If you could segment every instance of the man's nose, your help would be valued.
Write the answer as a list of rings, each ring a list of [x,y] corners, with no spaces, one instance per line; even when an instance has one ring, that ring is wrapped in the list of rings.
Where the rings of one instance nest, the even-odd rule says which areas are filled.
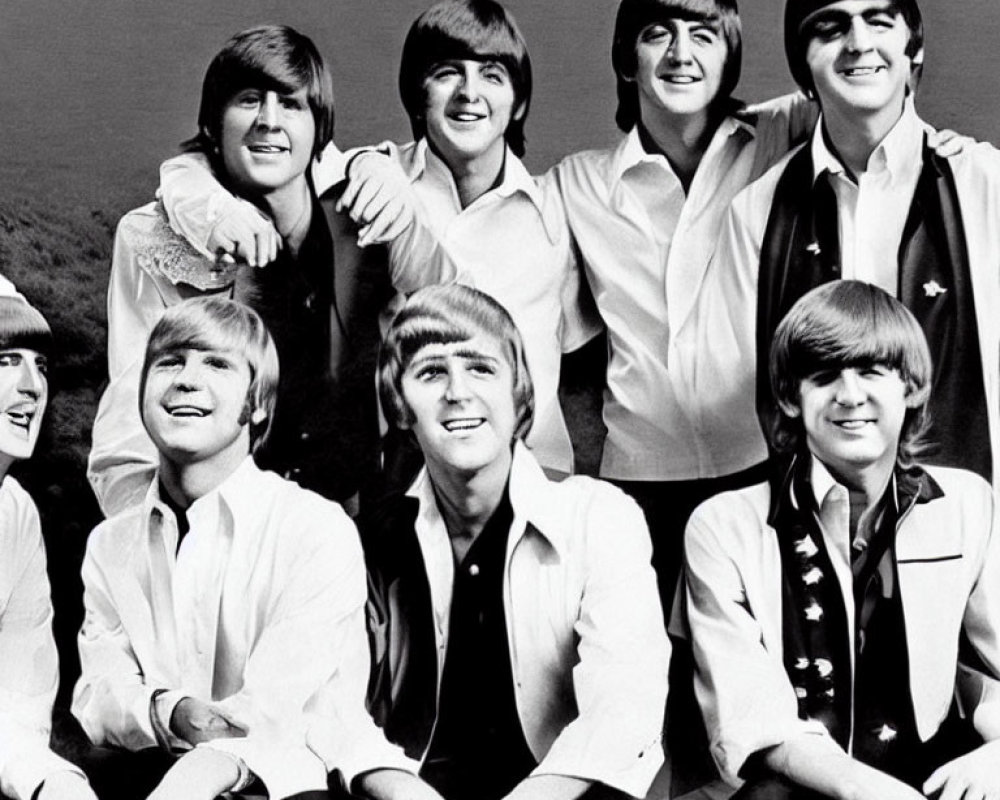
[[[449,370],[446,394],[446,399],[450,402],[457,402],[469,398],[469,386],[467,377],[462,369],[456,368]]]
[[[688,63],[692,60],[690,36],[686,30],[679,30],[674,33],[667,52],[674,63]]]
[[[852,19],[846,42],[848,47],[854,52],[864,52],[872,48],[872,33],[868,23],[861,16],[857,16]]]
[[[859,405],[864,402],[866,395],[860,377],[856,371],[852,369],[842,371],[837,381],[836,394],[836,400],[838,404],[845,406],[854,406]]]
[[[37,400],[43,393],[47,384],[47,379],[33,358],[25,358],[22,362],[19,375],[18,386],[19,391]]]
[[[274,128],[278,125],[279,113],[278,97],[274,91],[269,91],[264,94],[256,121],[258,126],[268,129]]]
[[[200,386],[202,381],[203,369],[202,365],[191,360],[187,360],[175,374],[173,382],[178,388],[187,389],[194,389]]]
[[[468,64],[464,68],[460,85],[460,95],[467,99],[473,101],[479,98],[481,91],[480,81],[482,80],[478,69],[478,65],[472,64]]]

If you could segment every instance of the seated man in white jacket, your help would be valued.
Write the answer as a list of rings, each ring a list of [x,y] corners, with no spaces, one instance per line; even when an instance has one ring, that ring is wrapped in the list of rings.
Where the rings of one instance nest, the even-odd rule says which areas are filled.
[[[57,649],[52,634],[52,611],[45,555],[38,513],[32,499],[8,471],[15,461],[30,458],[38,437],[47,401],[47,354],[51,347],[51,332],[45,320],[6,279],[0,276],[0,555],[0,705],[0,793],[15,800],[91,800],[95,797],[81,771],[48,750],[52,707],[59,680]]]
[[[355,792],[376,798],[515,800],[645,795],[663,757],[660,741],[669,651],[650,560],[651,547],[641,511],[624,493],[608,484],[578,475],[557,483],[548,479],[523,441],[532,423],[533,391],[521,337],[506,310],[478,290],[458,285],[422,288],[404,303],[383,341],[379,370],[380,397],[392,424],[415,437],[426,465],[410,487],[361,519],[373,595],[376,668],[370,689],[373,712],[390,740],[417,761],[413,771],[370,770],[354,783]]]
[[[271,337],[257,313],[231,300],[215,297],[187,300],[168,309],[149,335],[140,388],[140,416],[161,457],[157,475],[143,503],[104,522],[91,535],[83,568],[85,619],[79,638],[82,674],[74,692],[73,712],[95,745],[139,751],[155,748],[179,755],[150,797],[205,800],[261,782],[271,799],[327,789],[327,765],[306,746],[308,727],[318,709],[335,709],[346,726],[373,725],[363,706],[369,667],[364,611],[366,588],[362,553],[354,525],[338,505],[254,465],[250,452],[267,437],[278,381],[278,357]],[[118,788],[130,799],[141,792],[128,786]]]
[[[694,512],[686,533],[686,601],[696,663],[696,687],[717,764],[729,783],[742,786],[738,798],[854,798],[858,800],[918,800],[923,796],[977,800],[1000,793],[1000,558],[995,501],[989,484],[971,471],[921,466],[914,461],[927,428],[932,363],[925,336],[913,315],[897,300],[873,285],[857,281],[836,281],[812,290],[797,302],[779,326],[770,351],[770,382],[776,411],[770,433],[780,463],[771,482],[714,497]]]

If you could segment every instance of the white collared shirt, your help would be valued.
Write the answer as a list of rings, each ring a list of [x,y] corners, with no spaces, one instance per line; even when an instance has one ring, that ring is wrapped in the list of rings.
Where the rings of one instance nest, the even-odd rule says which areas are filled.
[[[894,297],[898,291],[899,250],[905,225],[922,167],[924,129],[909,98],[905,103],[903,115],[870,156],[865,172],[853,179],[837,156],[829,150],[821,124],[817,125],[810,143],[814,167],[814,180],[829,180],[837,197],[841,269],[842,278],[861,280],[878,286]]]
[[[853,536],[850,523],[850,494],[848,489],[840,484],[836,480],[818,458],[812,457],[810,471],[810,482],[818,511],[818,520],[826,547],[838,579],[843,597],[853,596],[852,559],[850,549]],[[852,642],[851,653],[854,652]]]
[[[340,766],[338,754],[322,747],[316,755],[306,747],[312,726],[323,739],[334,715],[357,737],[369,736],[374,724],[363,707],[370,662],[363,607],[366,599],[365,569],[356,529],[339,506],[255,466],[249,457],[219,487],[192,504],[187,513],[190,529],[179,546],[175,515],[160,501],[155,480],[143,504],[103,522],[91,535],[83,568],[85,619],[79,638],[82,673],[74,692],[72,710],[93,742],[135,750],[160,744],[149,704],[155,690],[168,690],[156,700],[162,722],[181,698],[187,695],[219,707],[249,729],[246,738],[216,740],[207,745],[239,757],[276,797],[326,787],[327,761]]]
[[[797,135],[804,135],[815,116],[815,107],[798,94],[758,106],[746,122],[731,116],[724,119],[713,136],[686,194],[679,178],[664,155],[646,153],[635,128],[614,149],[579,153],[564,160],[551,173],[559,186],[571,230],[579,248],[592,292],[608,331],[610,356],[604,404],[604,421],[608,429],[600,475],[611,479],[652,481],[683,480],[715,476],[702,451],[695,410],[698,401],[682,380],[681,363],[701,356],[676,334],[692,321],[692,313],[708,266],[714,255],[722,221],[732,198],[786,153]]]
[[[57,650],[52,633],[52,610],[45,552],[37,510],[31,498],[11,475],[0,479],[0,654],[0,791],[16,800],[28,800],[45,779],[57,772],[70,771],[83,777],[79,769],[55,755],[49,748],[52,706],[58,686],[59,675]]]
[[[507,548],[503,599],[518,715],[528,746],[539,763],[533,774],[568,775],[602,783],[635,796],[643,796],[662,762],[661,733],[669,655],[651,562],[651,545],[642,513],[632,500],[611,485],[578,475],[557,483],[547,479],[532,454],[518,442],[515,448],[509,483],[513,520]],[[440,678],[447,645],[454,572],[453,550],[426,468],[406,493],[420,502],[415,528],[430,586]]]
[[[534,388],[535,402],[534,421],[527,442],[543,466],[569,475],[573,470],[573,451],[558,398],[561,355],[581,347],[600,330],[600,322],[590,308],[572,249],[572,245],[558,193],[550,180],[533,178],[515,155],[507,148],[502,182],[462,209],[453,175],[424,139],[398,149],[397,156],[409,177],[421,208],[414,228],[426,227],[433,236],[412,237],[408,242],[393,241],[390,251],[394,269],[409,274],[431,269],[441,257],[451,262],[460,282],[487,293],[507,309],[521,333]],[[431,252],[419,245],[432,242],[441,246]],[[438,265],[434,271],[451,271]]]

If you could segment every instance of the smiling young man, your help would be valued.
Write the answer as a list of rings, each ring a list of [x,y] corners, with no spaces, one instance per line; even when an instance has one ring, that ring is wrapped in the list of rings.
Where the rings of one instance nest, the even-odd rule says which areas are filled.
[[[199,298],[171,306],[154,327],[146,349],[139,390],[141,419],[160,456],[156,477],[141,504],[102,523],[90,537],[83,569],[85,620],[79,638],[82,672],[74,693],[73,711],[94,744],[104,748],[88,760],[95,785],[108,787],[102,798],[143,796],[162,777],[151,797],[211,800],[224,791],[239,791],[259,780],[272,799],[327,788],[326,763],[306,747],[308,723],[317,709],[334,710],[354,734],[372,723],[363,706],[369,658],[364,623],[365,583],[362,553],[354,527],[339,506],[255,466],[250,455],[268,436],[278,385],[278,358],[270,335],[257,313],[227,298]],[[138,775],[135,785],[123,784],[124,768]]]
[[[898,301],[868,282],[836,281],[812,290],[795,304],[779,326],[770,351],[770,379],[774,402],[770,441],[783,459],[771,482],[715,497],[695,510],[685,536],[685,582],[688,620],[696,659],[696,689],[710,735],[712,753],[726,781],[741,787],[736,799],[918,800],[923,796],[983,800],[1000,792],[1000,537],[993,491],[972,472],[916,463],[926,431],[933,369],[926,339],[915,317]]]
[[[994,463],[1000,449],[1000,327],[993,311],[1000,299],[994,260],[1000,246],[1000,157],[990,145],[972,145],[944,159],[927,146],[927,132],[914,107],[911,84],[923,60],[923,26],[916,0],[788,0],[785,17],[785,43],[792,74],[806,92],[817,98],[823,112],[810,141],[736,198],[723,231],[719,254],[701,296],[705,302],[691,345],[706,355],[696,363],[691,381],[708,399],[700,419],[710,459],[734,469],[763,458],[767,449],[756,417],[768,414],[766,357],[772,333],[786,310],[808,289],[832,279],[853,278],[870,282],[897,296],[916,316],[929,340],[935,373],[930,402],[935,450],[927,454],[928,462],[969,468],[995,483],[1000,476]]]
[[[754,462],[733,470],[721,470],[706,459],[696,416],[701,397],[685,385],[683,363],[700,357],[679,333],[696,324],[696,300],[715,247],[724,214],[733,196],[782,157],[805,134],[815,117],[815,106],[800,96],[779,99],[749,113],[732,97],[740,77],[742,57],[741,23],[736,0],[621,0],[615,22],[612,51],[618,98],[616,121],[625,135],[616,147],[569,156],[553,170],[596,304],[608,330],[609,356],[602,417],[607,428],[599,474],[628,492],[643,508],[652,536],[662,602],[668,615],[680,566],[683,529],[689,514],[699,502],[717,492],[757,481],[763,474]]]
[[[58,655],[52,633],[52,609],[44,548],[38,512],[31,498],[9,472],[12,465],[33,455],[48,400],[47,358],[52,346],[52,333],[45,319],[0,275],[0,554],[0,650],[3,654],[0,685],[0,792],[14,800],[94,800],[94,795],[81,771],[49,750],[52,705],[59,683]]]
[[[425,466],[411,487],[363,520],[362,533],[372,588],[375,666],[371,705],[388,738],[416,760],[415,773],[374,769],[355,781],[354,792],[377,798],[556,800],[575,797],[644,796],[663,758],[660,742],[669,649],[657,598],[648,537],[639,507],[612,486],[581,476],[550,482],[522,441],[532,425],[533,389],[521,338],[508,313],[487,295],[463,286],[425,287],[406,300],[388,330],[380,356],[379,389],[390,423],[416,438]]]

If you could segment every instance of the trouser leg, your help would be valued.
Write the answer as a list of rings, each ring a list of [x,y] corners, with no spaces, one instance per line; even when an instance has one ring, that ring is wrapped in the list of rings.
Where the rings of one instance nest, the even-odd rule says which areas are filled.
[[[95,793],[102,800],[144,800],[153,790],[176,761],[174,757],[159,749],[151,749],[134,752],[104,747],[92,747],[77,759],[78,766],[84,771]]]
[[[745,784],[734,794],[730,800],[828,800],[827,796],[804,788],[795,784],[783,777],[772,775],[756,779]]]

